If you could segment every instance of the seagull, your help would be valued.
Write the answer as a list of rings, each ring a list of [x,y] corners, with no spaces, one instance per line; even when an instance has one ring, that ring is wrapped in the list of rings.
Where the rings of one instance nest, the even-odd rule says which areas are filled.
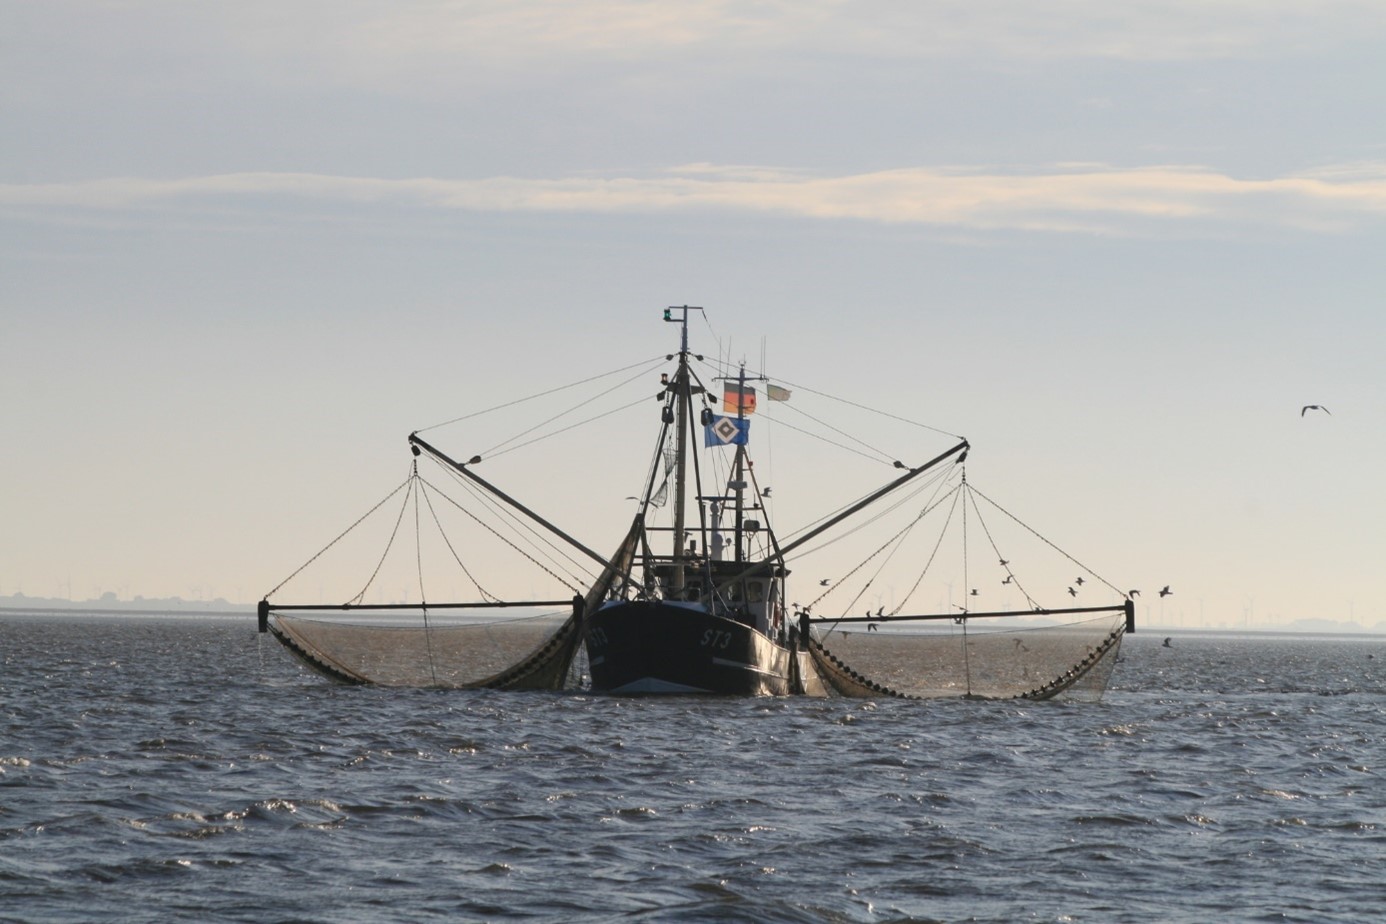
[[[1008,575],[1001,583],[1004,585],[1012,583],[1013,579],[1013,575]]]
[[[1140,595],[1140,591],[1137,589],[1133,589],[1128,591],[1128,597],[1132,597]]]
[[[1002,559],[1000,559],[999,562],[1002,567],[1005,567],[1009,564],[1008,560]]]
[[[1159,595],[1160,597],[1164,597],[1172,594],[1169,585],[1166,585],[1160,590]]]
[[[879,619],[884,618],[883,615],[883,607],[884,606],[880,607],[875,615]]]
[[[1076,578],[1076,582],[1080,587],[1084,582],[1084,577],[1080,576]]]
[[[970,595],[975,596],[979,595],[979,591],[975,588],[970,590]]]
[[[1077,592],[1071,585],[1067,591],[1070,595],[1076,597]]]
[[[870,632],[874,631],[878,631],[878,627],[873,623],[869,623],[867,627],[867,631]]]
[[[821,579],[820,582],[820,586],[828,586],[830,583],[830,579]]]
[[[771,488],[768,486],[761,491],[762,496],[768,497],[771,496]]]
[[[1301,413],[1301,417],[1305,416],[1308,410],[1319,410],[1331,415],[1331,412],[1324,406],[1313,404],[1303,406]]]
[[[1166,637],[1163,642],[1163,647],[1172,647],[1171,642],[1171,637]]]

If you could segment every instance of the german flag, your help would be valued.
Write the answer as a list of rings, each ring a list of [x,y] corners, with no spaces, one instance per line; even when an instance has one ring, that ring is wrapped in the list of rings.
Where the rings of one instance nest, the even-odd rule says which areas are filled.
[[[726,382],[724,388],[724,395],[723,412],[729,414],[743,413],[747,415],[754,413],[756,408],[756,391],[754,387],[741,385],[735,382]]]

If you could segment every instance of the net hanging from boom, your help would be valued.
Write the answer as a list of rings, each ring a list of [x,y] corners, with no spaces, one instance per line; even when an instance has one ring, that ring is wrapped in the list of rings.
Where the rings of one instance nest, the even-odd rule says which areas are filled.
[[[810,643],[810,653],[826,681],[844,695],[890,695],[914,698],[958,697],[1046,699],[1061,694],[1078,699],[1100,699],[1117,658],[1126,625],[1125,611],[1119,609],[1111,613],[1064,624],[1029,627],[976,628],[944,630],[890,627],[877,631],[835,629]]]

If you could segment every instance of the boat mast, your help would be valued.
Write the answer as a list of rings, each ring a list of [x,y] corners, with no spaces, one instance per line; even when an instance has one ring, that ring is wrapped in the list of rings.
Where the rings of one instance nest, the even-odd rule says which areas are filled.
[[[685,584],[685,567],[687,542],[685,492],[689,423],[691,419],[691,378],[689,368],[688,319],[690,311],[703,311],[701,307],[684,305],[665,308],[664,321],[681,324],[681,342],[678,368],[674,384],[677,409],[677,434],[673,547],[670,591],[675,598],[682,597]],[[682,313],[676,318],[674,312]]]
[[[735,561],[739,563],[745,561],[744,546],[744,507],[746,447],[745,443],[739,443],[736,448],[734,463],[733,487],[735,492],[735,522],[734,526],[735,546]],[[739,421],[744,421],[746,414],[744,399],[746,375],[744,361],[739,369],[737,399],[737,417]]]

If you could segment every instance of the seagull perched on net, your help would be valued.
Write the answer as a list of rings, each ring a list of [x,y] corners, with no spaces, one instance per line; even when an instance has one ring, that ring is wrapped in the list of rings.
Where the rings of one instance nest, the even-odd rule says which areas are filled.
[[[1306,414],[1308,410],[1318,410],[1331,415],[1331,411],[1324,406],[1313,404],[1302,406],[1301,414],[1302,418]]]

